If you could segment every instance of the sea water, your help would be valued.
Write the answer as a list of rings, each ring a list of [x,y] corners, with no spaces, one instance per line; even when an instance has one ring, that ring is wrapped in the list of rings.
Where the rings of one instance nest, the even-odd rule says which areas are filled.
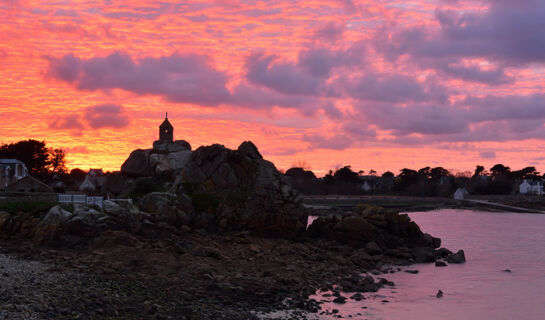
[[[437,267],[433,264],[419,264],[401,268],[419,270],[419,274],[412,274],[401,271],[383,276],[395,283],[395,287],[386,287],[373,294],[365,294],[366,299],[358,302],[350,299],[345,304],[323,303],[322,308],[327,311],[338,310],[335,315],[314,315],[312,319],[398,319],[402,320],[423,319],[491,319],[499,320],[526,319],[545,319],[545,215],[533,214],[485,212],[461,210],[437,210],[437,211],[409,213],[410,217],[419,225],[422,231],[442,239],[442,246],[454,251],[464,249],[467,261],[465,264],[452,264],[447,267]],[[439,289],[444,293],[442,298],[435,297]],[[318,295],[313,297],[319,300],[332,300]]]

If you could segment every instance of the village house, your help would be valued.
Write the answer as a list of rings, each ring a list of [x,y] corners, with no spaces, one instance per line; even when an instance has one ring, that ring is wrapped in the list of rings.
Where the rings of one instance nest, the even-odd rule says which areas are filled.
[[[11,192],[23,192],[27,193],[32,192],[30,193],[38,192],[49,193],[53,192],[53,188],[42,182],[37,179],[30,176],[26,176],[14,182],[7,186],[6,191]]]
[[[80,191],[89,192],[99,192],[102,188],[106,180],[106,177],[102,169],[90,169],[82,183],[79,188]]]
[[[0,159],[0,189],[6,189],[8,185],[9,185],[27,176],[28,176],[28,170],[26,166],[23,162],[16,159]]]
[[[454,199],[457,200],[462,200],[467,196],[469,195],[469,192],[464,188],[458,188],[454,194]]]
[[[537,195],[542,195],[544,194],[544,190],[543,185],[541,181],[536,181],[525,179],[519,186],[519,193],[525,195],[530,195],[528,194]]]

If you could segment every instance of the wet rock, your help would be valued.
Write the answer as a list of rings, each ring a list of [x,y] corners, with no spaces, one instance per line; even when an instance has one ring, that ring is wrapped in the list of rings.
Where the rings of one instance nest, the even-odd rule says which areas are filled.
[[[380,247],[378,246],[376,242],[372,241],[368,243],[365,246],[366,251],[371,255],[379,254],[383,252],[382,251]]]
[[[454,264],[466,263],[465,254],[463,250],[460,250],[454,254],[451,254],[446,257],[446,261],[449,263]]]
[[[412,274],[418,274],[419,272],[419,270],[412,270],[406,269],[408,270],[403,270],[406,272]]]
[[[0,210],[0,229],[2,229],[3,225],[10,219],[11,215],[10,213],[3,211]]]
[[[435,257],[438,258],[444,258],[449,255],[453,253],[449,249],[443,248],[439,248],[441,249],[436,249],[434,252]]]
[[[336,297],[333,301],[333,303],[339,304],[343,304],[346,303],[346,298],[342,296],[340,296]]]
[[[502,271],[502,272],[511,273],[513,272],[509,269],[505,269],[503,270]]]
[[[95,249],[99,248],[103,249],[106,248],[110,248],[116,246],[120,246],[133,247],[138,246],[139,242],[137,238],[123,230],[108,230],[100,234],[100,236],[92,240],[90,246]]]
[[[436,295],[437,298],[442,298],[443,296],[443,292],[440,290],[439,289]]]
[[[357,301],[360,301],[365,299],[363,295],[359,292],[355,294],[351,296],[350,295],[350,299]]]
[[[417,247],[419,248],[415,248],[413,252],[416,262],[423,263],[434,262],[436,259],[434,253],[434,251],[432,247]]]
[[[365,249],[359,249],[354,251],[350,258],[351,261],[358,266],[365,268],[367,268],[373,265],[374,265],[374,263],[373,258],[369,255]]]
[[[443,261],[436,261],[435,264],[436,267],[445,267],[448,265]]]
[[[33,240],[36,242],[43,242],[57,238],[61,234],[62,230],[66,223],[73,215],[73,213],[63,209],[58,205],[51,208],[48,212],[35,227],[34,230]]]

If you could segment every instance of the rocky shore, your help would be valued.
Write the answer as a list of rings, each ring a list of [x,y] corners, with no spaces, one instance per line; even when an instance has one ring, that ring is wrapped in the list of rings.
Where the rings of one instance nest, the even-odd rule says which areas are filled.
[[[398,270],[390,266],[435,261],[458,263],[465,261],[463,251],[455,254],[440,246],[440,240],[424,233],[407,215],[374,207],[363,207],[351,212],[335,210],[323,213],[307,228],[307,220],[314,213],[302,205],[301,198],[270,162],[264,160],[252,142],[245,142],[236,151],[217,145],[202,147],[188,154],[167,146],[155,147],[165,162],[161,166],[162,192],[152,192],[142,196],[134,205],[128,202],[105,200],[102,208],[84,205],[54,206],[43,212],[0,212],[0,269],[3,286],[0,296],[0,316],[15,319],[257,319],[256,314],[285,309],[319,312],[320,304],[308,297],[317,290],[334,290],[336,303],[342,304],[346,299],[357,299],[362,292],[376,291],[390,283],[380,275]],[[136,179],[159,178],[150,167],[137,171],[138,166],[150,166],[148,150],[146,155],[136,152],[138,159],[128,159],[132,173],[117,179],[130,187]],[[173,159],[170,149],[183,155],[183,163],[168,164]],[[361,276],[368,270],[376,275]]]

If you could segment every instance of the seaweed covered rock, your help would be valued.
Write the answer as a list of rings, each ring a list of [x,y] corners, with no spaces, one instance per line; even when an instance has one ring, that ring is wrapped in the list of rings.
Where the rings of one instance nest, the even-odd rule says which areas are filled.
[[[317,218],[308,228],[308,234],[312,237],[332,240],[358,248],[365,248],[368,254],[372,256],[382,252],[386,252],[403,257],[405,248],[410,248],[411,256],[418,261],[427,262],[435,259],[433,249],[440,246],[440,240],[422,232],[416,223],[410,220],[408,215],[377,208],[371,208],[359,213],[348,213],[338,214],[334,212],[326,216]],[[366,255],[361,255],[366,259]]]
[[[179,195],[168,193],[153,192],[143,197],[138,204],[139,209],[152,214],[157,222],[164,222],[177,227],[185,225],[189,222],[192,211],[192,203],[190,198],[184,194]]]
[[[34,229],[34,234],[33,239],[37,242],[43,242],[55,239],[60,235],[63,229],[68,221],[74,214],[66,210],[57,205],[51,208],[47,213],[39,222]]]

